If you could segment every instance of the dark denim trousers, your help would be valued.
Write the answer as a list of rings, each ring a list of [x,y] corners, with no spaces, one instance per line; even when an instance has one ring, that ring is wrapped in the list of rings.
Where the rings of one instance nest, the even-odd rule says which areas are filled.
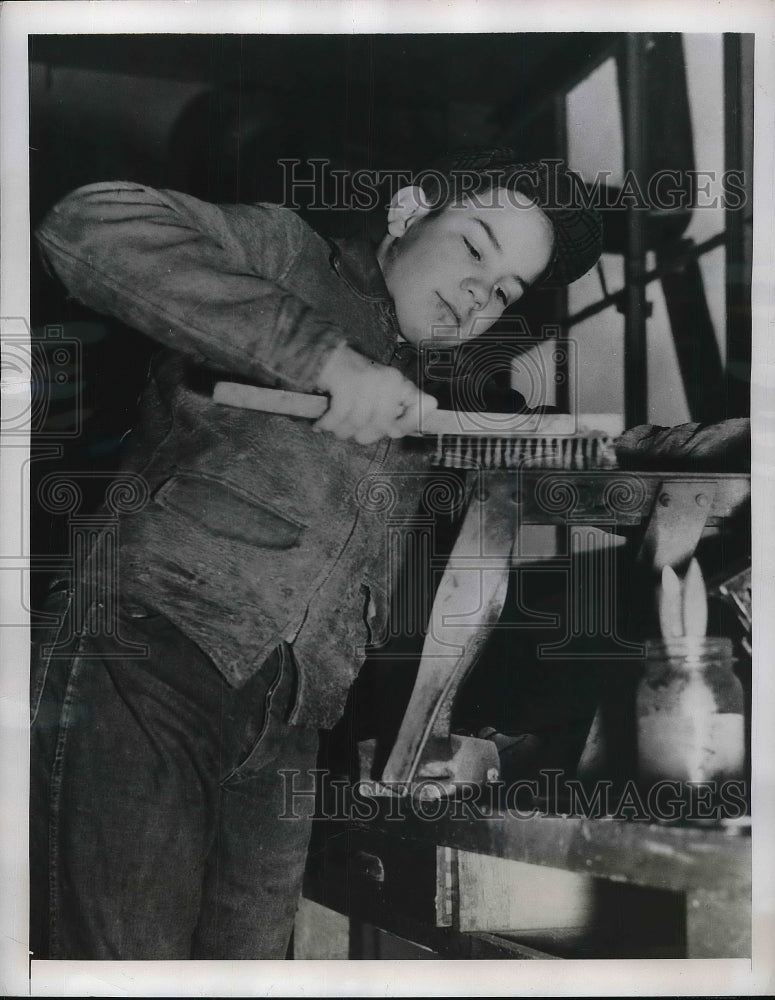
[[[285,724],[295,692],[295,669],[291,649],[281,646],[243,688],[230,688],[203,652],[164,617],[136,610],[120,614],[118,634],[69,635],[69,596],[60,593],[47,610],[60,613],[64,624],[41,638],[58,642],[50,656],[36,644],[32,670],[31,859],[31,949],[36,957],[70,959],[272,959],[285,957],[300,889],[311,825],[313,776],[318,742],[318,731]],[[278,772],[297,769],[292,788],[311,793],[295,798],[300,818],[285,818],[289,777]],[[148,646],[147,657],[127,656],[127,642]]]

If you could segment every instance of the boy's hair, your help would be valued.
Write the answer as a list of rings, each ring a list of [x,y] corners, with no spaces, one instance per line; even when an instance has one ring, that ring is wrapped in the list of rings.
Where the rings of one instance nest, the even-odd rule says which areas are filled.
[[[544,159],[520,164],[513,149],[501,147],[491,149],[465,149],[456,152],[415,176],[415,183],[422,187],[434,214],[459,201],[463,195],[487,205],[487,194],[495,189],[517,191],[533,200],[545,213],[552,224],[555,236],[553,258],[538,283],[547,286],[564,286],[578,279],[596,264],[602,251],[602,218],[589,204],[589,193],[579,175],[569,170],[561,160]]]

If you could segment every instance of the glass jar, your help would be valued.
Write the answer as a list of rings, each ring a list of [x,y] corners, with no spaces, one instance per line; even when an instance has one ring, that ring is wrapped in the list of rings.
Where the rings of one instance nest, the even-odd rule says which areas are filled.
[[[741,778],[744,772],[745,749],[744,700],[742,685],[733,671],[734,660],[731,640],[724,638],[685,637],[647,643],[646,669],[638,685],[636,702],[639,780],[648,783],[666,780],[681,782],[719,782]]]

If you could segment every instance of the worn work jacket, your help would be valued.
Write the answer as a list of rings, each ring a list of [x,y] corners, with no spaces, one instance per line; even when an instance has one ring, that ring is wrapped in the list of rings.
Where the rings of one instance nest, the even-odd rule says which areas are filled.
[[[396,530],[412,521],[427,484],[427,453],[416,439],[383,440],[368,447],[312,432],[310,421],[223,406],[211,400],[213,381],[224,376],[292,390],[311,391],[327,354],[343,341],[378,363],[398,365],[411,378],[418,354],[408,344],[399,349],[395,317],[374,252],[367,243],[324,240],[292,211],[273,205],[213,206],[186,195],[125,182],[92,184],[69,195],[50,212],[36,234],[46,261],[78,300],[151,336],[166,348],[155,362],[142,400],[140,424],[129,440],[124,468],[143,477],[149,499],[140,509],[120,516],[118,585],[122,602],[163,613],[207,652],[230,685],[242,685],[281,640],[293,644],[301,678],[291,722],[324,728],[336,722],[368,642],[380,642],[386,625],[394,565]],[[94,559],[89,571],[98,576],[103,561]]]

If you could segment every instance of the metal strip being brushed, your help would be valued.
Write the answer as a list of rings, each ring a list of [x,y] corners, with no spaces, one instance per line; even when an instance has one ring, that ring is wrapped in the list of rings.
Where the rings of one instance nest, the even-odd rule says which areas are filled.
[[[612,468],[616,466],[614,440],[623,430],[622,416],[615,414],[592,414],[500,413],[442,410],[429,410],[426,414],[420,413],[419,426],[412,436],[435,437],[438,445],[430,464],[458,468],[511,468],[530,466],[567,469]],[[307,419],[318,419],[330,405],[328,396],[287,391],[223,381],[214,386],[213,400],[220,404]]]
[[[490,634],[489,629],[497,623],[505,602],[512,551],[517,530],[513,484],[506,478],[488,485],[488,495],[471,500],[463,523],[435,596],[414,688],[396,740],[382,774],[381,782],[403,794],[414,778],[429,736],[448,737],[436,724],[442,707],[454,697],[454,693],[477,659]],[[442,728],[449,728],[447,717]]]

